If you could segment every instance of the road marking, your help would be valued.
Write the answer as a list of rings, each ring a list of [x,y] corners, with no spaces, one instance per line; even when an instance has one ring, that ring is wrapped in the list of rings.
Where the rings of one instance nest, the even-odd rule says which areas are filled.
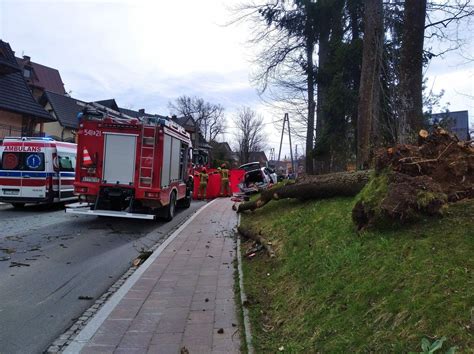
[[[68,346],[64,349],[63,353],[70,354],[79,353],[83,348],[87,344],[110,314],[133,286],[140,278],[143,274],[169,244],[178,236],[180,232],[194,220],[202,211],[218,199],[215,199],[199,209],[156,249],[148,259],[140,266],[110,298],[82,330],[78,334]]]

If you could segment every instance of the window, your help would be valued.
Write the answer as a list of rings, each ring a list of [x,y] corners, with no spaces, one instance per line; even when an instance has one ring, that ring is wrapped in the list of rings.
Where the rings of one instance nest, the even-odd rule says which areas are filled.
[[[2,158],[2,169],[5,170],[19,170],[20,160],[20,153],[5,153],[4,151]]]
[[[31,76],[31,70],[32,69],[28,68],[25,67],[23,71],[23,76],[27,79],[29,79]]]
[[[4,152],[2,158],[2,162],[1,166],[3,170],[12,170],[35,171],[44,171],[45,167],[44,158],[44,153],[40,153],[36,152],[32,153],[14,152]]]
[[[73,172],[75,171],[76,159],[75,155],[63,153],[64,154],[62,154],[58,156],[60,171],[65,172]]]

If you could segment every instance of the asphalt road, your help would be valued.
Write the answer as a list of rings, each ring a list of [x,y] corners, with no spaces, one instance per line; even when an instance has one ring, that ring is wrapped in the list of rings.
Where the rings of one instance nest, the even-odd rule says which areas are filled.
[[[61,334],[130,267],[131,261],[138,255],[140,250],[149,248],[173,230],[204,203],[195,201],[189,209],[179,210],[173,221],[167,223],[154,221],[96,217],[66,214],[61,206],[47,207],[32,206],[18,211],[8,205],[0,204],[0,353],[42,353]],[[94,300],[79,300],[78,296],[91,296]]]

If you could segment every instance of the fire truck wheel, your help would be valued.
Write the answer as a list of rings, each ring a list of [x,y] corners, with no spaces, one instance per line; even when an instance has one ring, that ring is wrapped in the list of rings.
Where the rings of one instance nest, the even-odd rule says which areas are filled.
[[[175,213],[176,203],[176,193],[177,192],[173,191],[170,196],[170,201],[168,205],[168,206],[165,207],[164,220],[167,221],[171,221],[173,218]]]
[[[178,201],[178,202],[177,206],[181,208],[188,208],[191,206],[192,196],[191,192],[192,191],[188,190],[184,198]]]
[[[12,203],[12,206],[16,209],[23,209],[25,205],[25,203]]]

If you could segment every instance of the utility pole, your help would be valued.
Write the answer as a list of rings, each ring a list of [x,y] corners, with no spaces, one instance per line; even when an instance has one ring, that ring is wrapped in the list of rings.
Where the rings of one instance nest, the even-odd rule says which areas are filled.
[[[299,168],[298,163],[298,144],[296,144],[295,147],[295,165],[294,172],[296,177],[298,177],[298,166]]]
[[[275,150],[274,148],[270,148],[270,161],[274,161],[275,159]]]
[[[279,149],[278,160],[278,162],[280,162],[281,152],[285,127],[286,123],[288,126],[288,132],[290,148],[290,152],[291,162],[292,171],[294,174],[294,163],[292,146],[290,125],[288,113],[285,113],[283,123],[281,138]]]

